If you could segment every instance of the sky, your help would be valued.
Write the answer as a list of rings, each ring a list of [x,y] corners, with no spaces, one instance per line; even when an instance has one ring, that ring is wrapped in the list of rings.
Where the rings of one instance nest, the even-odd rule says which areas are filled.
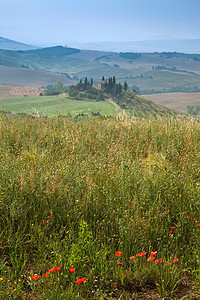
[[[21,42],[38,46],[61,45],[67,45],[71,42],[75,42],[128,41],[139,41],[153,39],[200,39],[200,0],[97,0],[3,0],[0,3],[0,36]]]

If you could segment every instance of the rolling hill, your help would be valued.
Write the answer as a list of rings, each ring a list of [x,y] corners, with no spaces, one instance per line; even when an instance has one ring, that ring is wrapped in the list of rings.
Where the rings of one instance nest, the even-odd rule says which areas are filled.
[[[62,81],[64,85],[68,86],[75,83],[75,81],[70,79],[67,75],[63,74],[53,73],[41,71],[33,70],[35,69],[19,68],[8,67],[2,66],[0,64],[0,84],[3,85],[14,85],[25,86],[40,87],[48,85],[53,85],[58,81]]]
[[[73,81],[77,82],[81,78],[87,77],[92,78],[96,81],[100,80],[102,76],[108,77],[115,76],[119,82],[123,83],[126,81],[131,89],[135,89],[141,94],[148,94],[160,92],[200,92],[200,54],[188,54],[173,52],[152,53],[112,52],[85,50],[58,46],[39,49],[25,51],[19,50],[17,51],[0,49],[0,66],[7,67],[4,71],[4,74],[0,76],[0,84],[26,85],[30,86],[34,85],[23,75],[27,72],[21,70],[29,70],[28,74],[37,74],[30,70],[41,72],[49,72],[45,76],[46,79],[41,81],[38,79],[43,77],[43,73],[38,73],[38,78],[34,79],[36,86],[44,86],[44,81],[46,85],[52,84],[53,77],[59,78],[66,85]],[[17,80],[14,76],[10,76],[14,71],[8,68],[14,68],[18,75]],[[61,73],[61,75],[56,74]]]
[[[0,37],[0,49],[15,50],[28,50],[35,49],[39,48],[31,45],[29,45],[22,43],[12,40],[2,37]]]

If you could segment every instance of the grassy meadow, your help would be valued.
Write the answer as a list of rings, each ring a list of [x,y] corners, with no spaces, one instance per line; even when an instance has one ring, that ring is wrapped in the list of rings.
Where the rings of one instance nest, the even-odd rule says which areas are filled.
[[[0,171],[1,175],[0,188],[0,299],[181,299],[200,299],[200,293],[200,176],[200,124],[198,119],[181,120],[177,119],[140,120],[106,117],[75,121],[61,118],[35,119],[25,118],[8,120],[4,115],[0,115]]]
[[[64,97],[50,96],[31,96],[27,97],[2,98],[0,98],[0,110],[13,113],[19,113],[32,114],[37,112],[46,114],[47,116],[54,117],[60,115],[68,115],[70,114],[73,118],[80,114],[84,114],[90,117],[91,116],[91,112],[95,113],[99,112],[101,116],[102,115],[116,115],[117,111],[113,105],[109,103],[104,101],[88,100],[79,100],[65,99]]]

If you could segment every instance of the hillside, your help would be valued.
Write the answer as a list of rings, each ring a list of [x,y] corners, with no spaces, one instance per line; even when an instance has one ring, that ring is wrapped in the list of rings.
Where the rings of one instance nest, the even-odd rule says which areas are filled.
[[[123,52],[119,53],[85,50],[57,46],[42,49],[27,51],[18,51],[0,50],[0,65],[6,67],[34,70],[56,73],[64,73],[69,75],[73,80],[78,80],[87,76],[88,78],[92,77],[96,81],[100,80],[102,75],[107,77],[114,76],[122,83],[127,82],[130,88],[135,88],[140,94],[148,94],[158,92],[168,92],[179,91],[183,92],[187,91],[192,92],[196,92],[200,91],[200,54],[188,54],[172,52],[154,53],[139,53]],[[0,83],[17,84],[12,81],[7,82],[0,77]],[[22,85],[26,85],[22,79]],[[9,77],[5,71],[5,76]]]
[[[23,68],[7,67],[0,65],[0,84],[3,85],[14,85],[27,86],[40,87],[48,85],[52,85],[56,83],[57,81],[61,81],[67,86],[74,83],[76,82],[68,77],[70,76],[63,74],[53,73],[41,71],[36,70],[27,68]]]
[[[12,40],[2,37],[0,37],[0,49],[15,50],[30,50],[39,48],[31,45],[29,45],[22,43]]]

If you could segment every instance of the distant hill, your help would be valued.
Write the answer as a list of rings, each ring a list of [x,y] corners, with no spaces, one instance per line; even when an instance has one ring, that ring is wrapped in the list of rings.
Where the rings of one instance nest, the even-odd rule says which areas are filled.
[[[71,48],[60,46],[55,46],[53,47],[49,47],[40,49],[32,50],[34,51],[29,51],[29,53],[50,55],[59,56],[66,56],[72,54],[79,53],[80,51],[79,49]]]
[[[39,48],[31,45],[28,45],[23,43],[17,42],[13,40],[8,39],[3,37],[0,37],[0,49],[11,50],[30,50]]]
[[[93,78],[94,82],[98,81],[104,76],[107,78],[115,76],[118,82],[124,83],[126,81],[130,89],[134,89],[141,94],[149,94],[161,92],[200,92],[200,54],[188,54],[173,52],[138,53],[129,51],[127,52],[112,52],[85,50],[58,46],[39,49],[31,50],[16,50],[18,51],[0,49],[0,66],[14,68],[18,68],[17,74],[22,77],[14,78],[10,69],[5,69],[5,73],[0,75],[0,83],[4,84],[25,85],[30,86],[30,82],[26,83],[27,79],[24,75],[27,72],[19,70],[28,69],[27,74],[34,74],[30,71],[41,71],[45,72],[45,81],[41,76],[41,72],[37,80],[37,86],[44,86],[43,81],[47,82],[46,85],[51,85],[53,78],[61,77],[69,81],[77,81],[86,77]],[[39,85],[39,77],[42,83]],[[64,81],[58,78],[53,84],[58,80]]]
[[[41,71],[33,70],[34,69],[18,68],[9,67],[1,66],[0,64],[0,84],[16,85],[21,86],[40,87],[42,86],[53,85],[58,81],[62,81],[65,86],[67,86],[75,83],[75,81],[71,80],[67,75],[63,74],[53,73]]]
[[[200,54],[200,39],[168,39],[164,40],[155,40],[133,41],[113,42],[107,41],[97,42],[77,43],[71,43],[72,47],[88,50],[87,49],[93,50],[121,52],[121,51],[126,52],[140,52],[144,53],[163,52],[167,51],[168,52],[174,52],[195,53]]]

